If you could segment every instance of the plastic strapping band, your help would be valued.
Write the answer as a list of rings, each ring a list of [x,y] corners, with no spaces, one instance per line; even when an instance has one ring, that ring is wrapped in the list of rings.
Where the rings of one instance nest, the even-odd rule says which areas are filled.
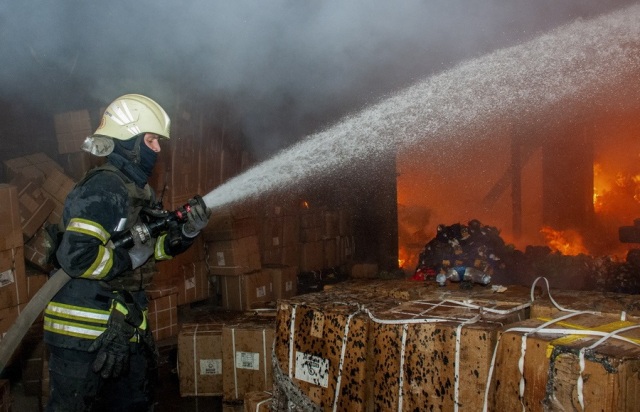
[[[193,356],[194,374],[194,378],[195,394],[197,397],[198,393],[198,374],[197,369],[198,371],[197,362],[197,352],[196,348],[197,336],[197,332],[199,325],[196,324],[195,329],[193,335],[193,341],[192,339],[193,347]]]
[[[289,369],[288,373],[290,379],[293,379],[293,359],[294,345],[295,325],[297,305],[293,305],[292,310],[290,330],[289,345]]]
[[[456,329],[456,343],[455,354],[454,377],[454,411],[459,411],[459,396],[460,364],[461,342],[461,331],[463,326],[471,324],[477,322],[480,318],[479,314],[472,318],[458,325]]]
[[[259,412],[261,406],[266,403],[271,402],[272,398],[268,398],[258,402],[256,405],[256,407],[255,411],[258,412]]]
[[[634,329],[640,328],[640,325],[633,325],[631,326],[625,327],[611,332],[597,341],[593,344],[587,348],[581,348],[579,354],[579,375],[577,381],[577,394],[579,402],[584,411],[583,379],[583,373],[585,366],[585,362],[584,355],[586,350],[592,350],[610,338],[615,337],[619,333]],[[639,345],[636,343],[637,347]]]
[[[399,370],[398,389],[398,412],[402,412],[403,403],[403,399],[404,371],[404,364],[405,356],[406,340],[408,329],[408,324],[402,324],[403,327],[401,343],[401,349]]]
[[[235,328],[231,328],[232,340],[232,347],[233,349],[232,353],[233,357],[233,365],[234,383],[235,395],[235,399],[238,399],[238,383],[237,378],[236,355],[235,334]]]
[[[340,392],[342,373],[344,362],[348,337],[350,328],[350,323],[352,319],[359,311],[359,310],[348,316],[344,330],[344,336],[343,334],[341,353],[340,357],[338,375],[336,381],[336,385],[335,396],[333,404],[333,411],[335,412],[337,409]]]
[[[264,384],[266,387],[267,383],[267,355],[266,334],[266,329],[263,328],[262,332],[263,344],[263,359],[264,379]]]

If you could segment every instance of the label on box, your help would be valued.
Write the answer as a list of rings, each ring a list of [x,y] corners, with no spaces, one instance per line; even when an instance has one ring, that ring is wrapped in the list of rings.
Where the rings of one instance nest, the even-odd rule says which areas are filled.
[[[200,375],[222,375],[222,359],[200,359]]]
[[[14,283],[15,281],[14,273],[13,269],[10,269],[1,273],[0,274],[0,287],[3,287]]]
[[[260,298],[266,296],[266,286],[261,286],[257,288],[256,289],[256,297]]]
[[[195,275],[194,277],[186,279],[185,282],[185,290],[187,290],[192,289],[196,287],[196,282]]]
[[[292,281],[289,281],[285,282],[285,291],[287,291],[288,292],[293,290],[293,283]]]
[[[272,245],[275,246],[279,246],[280,244],[279,237],[272,237]]]
[[[224,252],[216,252],[217,262],[218,266],[225,266],[225,261]]]
[[[296,363],[295,378],[309,383],[327,388],[328,386],[328,382],[329,360],[316,356],[300,352],[296,352]]]
[[[260,363],[259,362],[259,353],[247,352],[236,352],[236,368],[241,369],[259,370]]]

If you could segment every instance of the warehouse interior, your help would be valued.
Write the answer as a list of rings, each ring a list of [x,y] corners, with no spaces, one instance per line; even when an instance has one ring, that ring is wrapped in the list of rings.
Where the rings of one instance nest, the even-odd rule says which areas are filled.
[[[508,2],[438,2],[392,7],[381,2],[302,4],[279,1],[266,8],[252,1],[235,3],[194,1],[190,5],[112,2],[98,12],[94,5],[76,0],[52,9],[28,0],[22,5],[0,6],[3,67],[0,71],[0,185],[6,217],[1,275],[0,325],[4,336],[53,269],[43,254],[45,225],[59,220],[66,195],[87,171],[105,161],[80,150],[84,138],[94,132],[108,103],[125,93],[141,93],[155,98],[171,116],[171,140],[165,141],[150,183],[166,210],[174,210],[200,194],[214,214],[196,243],[186,254],[160,264],[148,294],[154,334],[161,351],[156,411],[375,410],[481,410],[546,407],[557,411],[568,406],[637,411],[640,352],[636,325],[640,316],[636,301],[640,286],[640,188],[640,32],[632,20],[640,14],[638,1]],[[43,410],[47,397],[47,358],[40,321],[35,322],[0,377],[0,411]],[[508,326],[528,328],[529,345],[551,342],[547,353],[499,340],[500,333],[515,333]],[[573,323],[559,323],[574,332],[561,339],[539,332],[550,320],[580,310]],[[459,267],[479,269],[492,281],[468,281]],[[510,355],[521,351],[526,371],[510,368]],[[481,232],[487,243],[472,251],[468,237]],[[585,393],[571,385],[586,375],[593,381]],[[255,355],[249,368],[237,367],[239,353]],[[553,375],[555,387],[524,384]],[[595,331],[588,341],[576,339],[576,330]],[[463,378],[460,367],[476,371]]]

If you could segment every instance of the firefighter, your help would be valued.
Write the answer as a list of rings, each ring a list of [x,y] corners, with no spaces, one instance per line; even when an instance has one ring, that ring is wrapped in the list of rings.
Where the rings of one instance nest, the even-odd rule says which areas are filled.
[[[189,248],[198,234],[207,224],[211,211],[200,203],[189,209],[187,223],[173,225],[155,238],[144,241],[143,236],[136,237],[133,247],[113,247],[113,237],[141,226],[146,211],[158,208],[155,195],[147,182],[153,170],[160,147],[160,139],[169,139],[170,119],[162,107],[148,97],[136,94],[128,94],[118,98],[108,106],[95,133],[86,139],[83,149],[99,156],[106,156],[106,163],[88,172],[69,194],[64,205],[62,222],[63,232],[55,255],[58,265],[72,278],[47,305],[44,316],[44,338],[50,353],[50,398],[47,411],[144,411],[153,409],[153,373],[157,360],[157,352],[147,317],[147,300],[144,289],[150,284],[156,260],[169,259]]]

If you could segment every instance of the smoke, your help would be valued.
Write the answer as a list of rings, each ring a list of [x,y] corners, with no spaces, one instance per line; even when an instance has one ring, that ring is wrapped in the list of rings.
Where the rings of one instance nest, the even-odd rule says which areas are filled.
[[[228,103],[237,117],[255,152],[267,155],[323,127],[348,113],[352,113],[424,77],[447,70],[463,60],[477,57],[490,51],[522,42],[570,20],[589,17],[634,2],[627,0],[603,1],[595,0],[482,1],[442,0],[393,2],[378,0],[304,2],[289,0],[236,0],[232,1],[190,0],[182,1],[152,0],[96,2],[77,0],[58,2],[24,0],[1,3],[0,8],[0,103],[17,103],[46,114],[92,106],[103,106],[120,94],[131,92],[145,93],[167,106],[174,104],[177,94],[212,96]]]

